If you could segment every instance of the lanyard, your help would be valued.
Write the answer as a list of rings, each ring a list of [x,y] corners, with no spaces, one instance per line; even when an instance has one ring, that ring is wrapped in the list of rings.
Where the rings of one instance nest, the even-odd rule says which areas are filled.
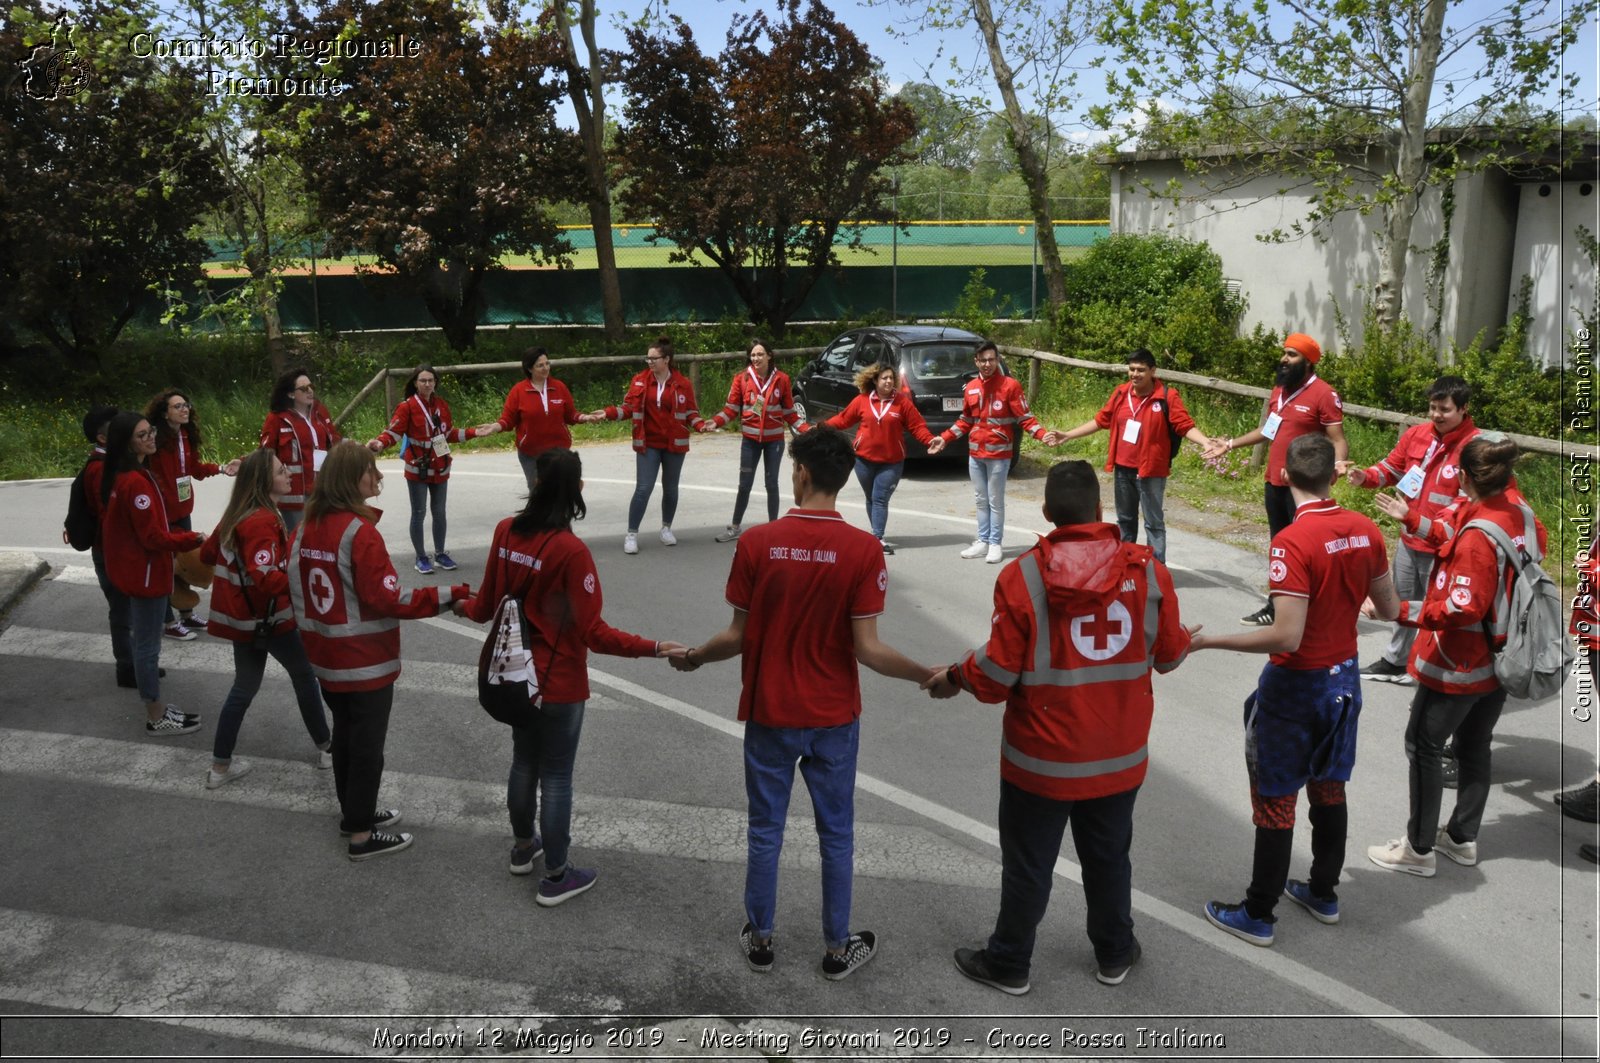
[[[1313,382],[1317,379],[1314,373],[1311,373],[1305,383],[1292,394],[1286,397],[1281,394],[1274,408],[1275,412],[1280,411],[1287,403],[1291,402]]]
[[[1129,412],[1131,418],[1137,418],[1144,407],[1154,396],[1154,388],[1150,393],[1141,399],[1136,408],[1133,403],[1133,388],[1130,386],[1126,394],[1126,399]]]
[[[748,368],[747,373],[755,386],[758,394],[764,405],[776,379],[776,371],[770,371],[764,386],[752,368]]]
[[[318,449],[318,437],[315,425],[307,415],[295,408],[295,412],[307,424],[310,435],[311,443],[313,450]]]
[[[425,427],[429,437],[439,434],[440,428],[440,423],[422,401],[420,396],[414,394],[412,398],[423,415]]]
[[[875,395],[869,395],[869,406],[876,420],[881,423],[882,419],[895,406],[895,398],[888,400],[880,410],[877,403],[877,399]]]
[[[544,387],[535,389],[530,380],[529,384],[530,390],[538,394],[542,400],[545,414],[548,414],[549,410],[548,395],[547,396],[548,386],[548,378]]]
[[[186,475],[186,462],[185,435],[180,427],[176,434],[179,463],[180,468],[179,473],[181,477]]]
[[[656,387],[656,404],[659,409],[663,404],[663,396],[665,391],[671,380],[670,376],[657,382]]]

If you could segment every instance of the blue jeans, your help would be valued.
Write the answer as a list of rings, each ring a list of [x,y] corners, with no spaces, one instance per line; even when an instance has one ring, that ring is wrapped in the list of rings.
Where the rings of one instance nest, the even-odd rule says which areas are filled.
[[[321,689],[305,653],[298,631],[292,629],[285,633],[271,636],[263,646],[251,641],[232,642],[236,677],[220,711],[213,747],[214,762],[225,763],[230,761],[244,716],[260,687],[269,654],[281,664],[289,675],[294,688],[300,713],[308,734],[317,748],[328,748],[331,739],[329,727],[323,708]]]
[[[628,530],[636,533],[644,516],[659,469],[662,479],[662,525],[670,528],[678,503],[679,478],[685,454],[671,452],[665,449],[647,447],[641,452],[636,452],[636,487],[629,506]]]
[[[738,525],[742,523],[752,489],[757,464],[763,465],[769,522],[777,520],[779,507],[779,469],[784,450],[784,440],[780,438],[764,442],[743,438],[741,444],[740,479],[732,523]]]
[[[534,821],[536,811],[545,852],[544,857],[547,873],[558,873],[567,865],[570,842],[573,770],[586,702],[566,703],[545,702],[535,726],[513,728],[513,755],[507,786],[507,805],[512,832],[518,841],[527,842],[535,837]]]
[[[974,491],[977,520],[977,540],[993,545],[1000,545],[1004,539],[1005,491],[1010,466],[1009,459],[982,459],[969,456],[969,475]]]
[[[168,602],[168,607],[165,617],[167,623],[172,623],[182,619],[186,619],[191,610],[180,611],[169,595]],[[186,516],[170,523],[170,528],[176,530],[192,531],[192,516]],[[181,583],[185,588],[189,585],[174,573],[174,587]]]
[[[536,465],[537,455],[530,455],[524,454],[519,451],[517,457],[526,482],[528,495],[532,495],[538,481]]]
[[[1132,813],[1138,789],[1094,799],[1061,800],[1035,795],[1002,779],[998,821],[1002,861],[1001,907],[986,949],[993,970],[1001,976],[1028,975],[1037,928],[1045,913],[1053,883],[1053,871],[1069,821],[1082,874],[1088,936],[1101,967],[1125,962],[1135,946],[1131,908],[1131,859]]]
[[[166,597],[146,598],[129,596],[127,600],[130,626],[130,646],[137,687],[141,699],[147,703],[160,701],[159,659],[168,605]]]
[[[447,527],[446,506],[448,482],[428,483],[408,478],[406,481],[411,509],[409,532],[417,558],[428,556],[424,548],[423,527],[425,509],[431,510],[434,554],[444,553]]]
[[[897,487],[903,472],[904,462],[890,463],[876,463],[857,457],[855,464],[855,475],[865,495],[871,532],[879,541],[885,537],[889,501]]]
[[[107,617],[111,639],[113,655],[119,677],[133,670],[129,608],[129,599],[112,584],[108,577],[103,550],[98,545],[91,550],[91,557],[96,575],[108,608]]]
[[[842,948],[849,936],[853,867],[854,797],[860,721],[829,728],[769,728],[747,720],[744,741],[745,782],[748,804],[748,847],[745,898],[746,915],[758,938],[768,938],[774,931],[779,858],[797,761],[812,801],[821,859],[823,935],[828,949]]]
[[[1165,562],[1166,534],[1164,519],[1164,497],[1167,477],[1139,477],[1135,468],[1118,465],[1114,467],[1114,501],[1121,540],[1127,542],[1137,542],[1138,517],[1142,506],[1147,542],[1158,561]]]

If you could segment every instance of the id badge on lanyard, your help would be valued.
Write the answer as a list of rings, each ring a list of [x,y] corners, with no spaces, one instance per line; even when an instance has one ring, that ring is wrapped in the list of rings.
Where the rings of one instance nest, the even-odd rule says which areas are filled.
[[[1421,465],[1413,465],[1396,484],[1396,490],[1408,498],[1415,499],[1420,494],[1424,481],[1424,473]]]
[[[1282,419],[1277,412],[1271,412],[1268,416],[1266,421],[1260,429],[1263,436],[1269,440],[1274,440],[1282,424]]]
[[[188,502],[192,497],[192,477],[185,475],[176,478],[176,497],[179,502]]]
[[[1130,444],[1137,444],[1143,424],[1133,416],[1125,420],[1121,438],[1122,442]]]

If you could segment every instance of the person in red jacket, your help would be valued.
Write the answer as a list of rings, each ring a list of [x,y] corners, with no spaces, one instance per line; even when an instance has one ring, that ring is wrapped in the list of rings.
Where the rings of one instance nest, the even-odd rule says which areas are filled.
[[[1325,434],[1335,446],[1337,460],[1343,462],[1347,456],[1347,444],[1342,425],[1342,402],[1335,390],[1316,375],[1315,367],[1323,354],[1320,345],[1310,336],[1300,332],[1285,336],[1274,388],[1269,396],[1267,414],[1261,426],[1241,436],[1213,442],[1203,456],[1210,461],[1236,448],[1270,440],[1265,476],[1264,499],[1270,534],[1275,537],[1293,521],[1295,508],[1283,467],[1292,440],[1306,434]],[[1258,626],[1272,625],[1274,604],[1271,596],[1261,608],[1241,619],[1242,623]]]
[[[318,750],[317,767],[332,768],[331,737],[319,686],[297,631],[289,598],[287,533],[277,509],[277,501],[291,490],[291,477],[280,460],[268,450],[257,450],[241,461],[228,505],[201,552],[201,561],[214,567],[209,634],[232,643],[235,672],[233,683],[220,711],[205,788],[214,790],[248,773],[250,764],[232,756],[243,719],[260,687],[269,655],[289,674],[305,729]]]
[[[437,616],[454,600],[471,596],[466,584],[445,588],[402,589],[377,523],[381,514],[365,501],[380,494],[383,477],[370,450],[352,441],[335,445],[323,464],[290,549],[289,588],[303,644],[333,717],[331,749],[335,784],[341,810],[340,833],[349,836],[348,856],[354,861],[397,852],[412,844],[412,835],[383,830],[399,821],[400,811],[377,808],[385,742],[396,680],[401,672],[399,619]]]
[[[131,651],[136,683],[147,713],[146,734],[161,737],[191,733],[200,727],[200,718],[161,701],[159,657],[167,600],[173,585],[173,555],[202,545],[204,537],[193,532],[172,530],[159,484],[146,465],[156,449],[156,431],[142,414],[122,411],[107,426],[105,468],[99,494],[103,515],[101,534],[107,574],[114,587],[128,598]]]
[[[1101,984],[1119,985],[1141,954],[1131,916],[1131,842],[1135,799],[1148,769],[1148,737],[1154,710],[1150,673],[1175,670],[1189,652],[1190,632],[1182,625],[1172,577],[1147,547],[1122,541],[1117,526],[1103,522],[1097,475],[1085,460],[1054,464],[1046,478],[1043,512],[1055,529],[1001,571],[995,585],[992,624],[987,642],[926,684],[936,698],[967,690],[982,703],[1004,703],[999,825],[1002,868],[1000,912],[984,949],[956,949],[955,965],[966,977],[1014,996],[1027,993],[1035,935],[1049,901],[1055,865],[1069,821],[1083,877],[1087,927]]]
[[[944,448],[944,441],[931,433],[908,391],[901,386],[897,371],[891,366],[880,363],[862,369],[854,379],[861,394],[839,413],[825,423],[831,427],[845,429],[858,425],[854,440],[856,457],[854,471],[865,497],[871,531],[885,554],[894,554],[894,545],[885,539],[889,502],[902,476],[906,457],[904,433],[909,432],[934,455]]]
[[[580,422],[582,415],[567,386],[551,376],[551,364],[545,347],[537,346],[526,350],[521,358],[525,379],[512,387],[508,393],[499,420],[478,426],[478,434],[485,435],[514,429],[518,459],[531,495],[536,484],[538,455],[549,449],[569,449],[573,443],[569,426]]]
[[[107,604],[107,617],[118,687],[131,688],[137,687],[132,655],[128,598],[110,582],[107,572],[104,547],[100,533],[104,514],[101,492],[105,469],[106,428],[119,411],[112,406],[94,406],[85,417],[82,426],[86,439],[93,446],[82,471],[84,497],[95,526],[94,542],[90,552],[98,583]]]
[[[1375,614],[1390,619],[1399,611],[1381,532],[1369,518],[1336,505],[1329,497],[1337,475],[1333,443],[1318,433],[1294,439],[1285,457],[1285,470],[1297,509],[1292,523],[1270,541],[1269,586],[1276,603],[1273,624],[1249,633],[1218,636],[1195,635],[1191,649],[1220,648],[1272,654],[1245,706],[1245,747],[1255,834],[1252,876],[1242,903],[1207,902],[1203,913],[1215,927],[1257,946],[1268,947],[1275,941],[1275,909],[1280,897],[1288,897],[1325,925],[1339,922],[1338,882],[1345,862],[1348,816],[1344,789],[1353,771],[1362,698],[1357,658],[1357,623],[1364,601],[1371,599]],[[1297,799],[1304,787],[1310,807],[1312,861],[1308,880],[1289,880]]]
[[[341,437],[326,408],[316,399],[314,386],[308,371],[302,367],[288,370],[276,380],[269,399],[269,412],[262,426],[260,446],[272,450],[289,470],[292,484],[291,492],[280,501],[279,510],[290,533],[297,527],[319,471],[330,449]]]
[[[626,554],[638,554],[637,532],[645,514],[659,472],[662,482],[662,526],[659,538],[664,545],[675,546],[677,541],[671,527],[678,503],[678,487],[683,461],[689,449],[690,428],[701,432],[706,422],[701,418],[691,381],[673,368],[674,351],[671,342],[663,336],[647,349],[646,369],[634,377],[621,404],[583,415],[579,420],[590,421],[631,419],[633,447],[636,453],[636,487],[629,505],[628,526],[623,547]]]
[[[239,460],[235,459],[222,466],[204,460],[201,456],[201,431],[197,414],[187,396],[179,389],[169,388],[153,396],[143,414],[157,431],[157,450],[148,463],[162,489],[164,502],[174,530],[192,531],[192,514],[194,507],[194,482],[222,473],[231,477],[237,473]],[[192,640],[196,629],[205,625],[205,617],[170,600],[164,635],[179,640]],[[187,591],[189,587],[180,577],[175,576],[175,589]]]
[[[683,649],[678,643],[652,641],[611,627],[602,617],[603,596],[590,550],[571,530],[572,521],[585,517],[580,456],[568,449],[549,449],[539,455],[535,487],[521,513],[504,519],[495,528],[482,581],[475,597],[452,606],[455,613],[481,623],[494,618],[505,595],[519,598],[527,621],[531,657],[543,699],[536,726],[512,727],[513,755],[507,786],[507,805],[514,840],[509,862],[511,874],[529,875],[542,851],[546,868],[535,899],[540,906],[555,906],[591,888],[598,874],[594,870],[573,865],[569,859],[573,768],[589,689],[587,659],[589,651],[624,657],[667,656]]]
[[[1436,871],[1435,849],[1459,865],[1472,866],[1478,862],[1477,838],[1489,793],[1492,732],[1507,698],[1495,675],[1493,654],[1504,645],[1509,623],[1509,599],[1514,570],[1485,533],[1466,526],[1474,520],[1487,520],[1504,529],[1518,547],[1542,557],[1547,547],[1547,532],[1528,506],[1509,497],[1518,446],[1500,436],[1479,435],[1461,450],[1462,486],[1468,502],[1455,517],[1455,535],[1442,545],[1423,601],[1402,601],[1398,621],[1419,629],[1407,668],[1418,684],[1404,738],[1409,762],[1410,812],[1404,836],[1367,849],[1370,861],[1385,869],[1431,878]],[[1440,752],[1452,737],[1460,773],[1455,808],[1445,826],[1439,826],[1443,787]]]
[[[955,424],[938,437],[946,444],[969,434],[969,475],[973,486],[977,518],[977,539],[960,554],[965,559],[984,557],[989,564],[999,564],[1003,559],[1005,488],[1013,456],[1024,432],[1044,441],[1057,439],[1029,411],[1027,399],[1018,381],[999,372],[998,346],[987,340],[974,355],[979,375],[964,388],[962,411]]]
[[[1123,541],[1136,542],[1140,512],[1142,507],[1147,540],[1158,561],[1165,562],[1166,534],[1164,519],[1164,493],[1175,451],[1172,433],[1205,449],[1213,445],[1210,439],[1199,429],[1185,407],[1179,393],[1155,377],[1155,357],[1144,347],[1131,352],[1127,361],[1128,380],[1114,389],[1108,401],[1091,421],[1055,435],[1056,444],[1109,429],[1110,441],[1105,469],[1114,474],[1114,497],[1117,520]]]
[[[747,352],[747,369],[732,379],[726,406],[701,427],[699,431],[714,431],[737,419],[742,435],[739,485],[731,524],[715,538],[717,542],[731,542],[739,537],[758,465],[763,465],[769,523],[778,519],[779,497],[779,471],[785,443],[785,424],[797,434],[809,429],[795,407],[789,375],[774,367],[768,344],[759,339],[752,342]]]
[[[445,549],[447,526],[446,506],[451,457],[450,445],[491,433],[483,428],[454,428],[449,403],[437,394],[437,372],[430,365],[419,365],[405,384],[404,399],[394,410],[388,428],[366,444],[376,454],[404,439],[407,443],[401,455],[410,504],[409,533],[416,557],[415,567],[420,574],[431,575],[435,566],[450,572],[458,567]],[[424,546],[423,527],[425,513],[431,509],[434,553],[431,559]]]

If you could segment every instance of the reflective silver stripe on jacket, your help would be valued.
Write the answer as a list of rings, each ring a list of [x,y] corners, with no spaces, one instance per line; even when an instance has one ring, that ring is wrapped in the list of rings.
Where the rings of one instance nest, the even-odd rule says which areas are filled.
[[[357,682],[382,678],[398,673],[401,669],[401,662],[397,659],[368,666],[343,669],[329,668],[313,665],[313,671],[320,680],[332,682]]]
[[[1427,496],[1427,501],[1435,505],[1446,506],[1453,504],[1456,499],[1457,495],[1446,495],[1435,492],[1429,492]]]
[[[1446,669],[1431,663],[1419,656],[1416,661],[1416,666],[1419,673],[1430,678],[1448,683],[1462,685],[1473,684],[1494,677],[1494,670],[1492,662],[1469,672],[1463,672]]]
[[[1086,778],[1121,772],[1138,765],[1147,759],[1147,745],[1131,753],[1118,757],[1096,761],[1076,762],[1047,761],[1031,756],[1016,749],[1008,743],[1002,743],[1002,757],[1014,765],[1034,774],[1055,778]]]
[[[352,519],[344,530],[337,551],[337,566],[345,602],[347,622],[338,624],[328,623],[312,618],[307,611],[299,568],[300,564],[299,553],[306,526],[303,522],[296,530],[290,553],[290,589],[296,616],[300,619],[300,629],[329,639],[380,633],[398,628],[399,620],[393,617],[363,618],[360,613],[361,604],[353,585],[351,563],[354,539],[361,525],[360,519]],[[410,590],[401,595],[402,602],[410,602]]]

